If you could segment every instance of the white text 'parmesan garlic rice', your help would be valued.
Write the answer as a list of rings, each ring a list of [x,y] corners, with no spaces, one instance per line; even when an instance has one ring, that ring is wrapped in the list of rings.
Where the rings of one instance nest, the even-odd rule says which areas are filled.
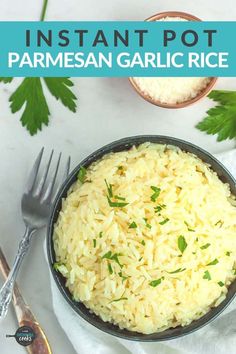
[[[184,326],[201,317],[225,298],[228,286],[236,277],[235,263],[236,257],[236,204],[228,185],[221,182],[217,175],[209,167],[193,154],[187,153],[173,146],[146,143],[127,151],[108,154],[87,169],[82,168],[79,173],[77,182],[72,186],[65,200],[54,230],[53,236],[57,262],[54,266],[66,279],[66,284],[75,299],[84,303],[86,307],[106,321],[111,322],[129,330],[148,334],[179,325]]]

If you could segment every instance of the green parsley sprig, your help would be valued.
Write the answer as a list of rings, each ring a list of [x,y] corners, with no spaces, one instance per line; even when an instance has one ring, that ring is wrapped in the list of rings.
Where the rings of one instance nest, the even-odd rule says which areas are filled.
[[[196,125],[196,128],[202,131],[212,135],[217,135],[217,141],[222,141],[228,139],[232,139],[236,138],[236,91],[218,90],[214,90],[207,96],[211,99],[217,103],[217,105],[207,111],[207,116],[201,122]]]
[[[35,135],[40,130],[42,130],[43,125],[48,125],[49,121],[50,112],[45,95],[45,90],[42,84],[43,83],[49,92],[66,107],[71,111],[75,113],[77,108],[76,103],[77,98],[71,90],[73,83],[69,78],[57,77],[47,77],[43,78],[35,77],[26,77],[9,98],[11,112],[15,113],[24,109],[20,119],[23,126],[28,130],[31,135]],[[40,20],[43,21],[45,17],[48,1],[49,0],[44,0]],[[13,77],[0,77],[0,83],[9,84],[13,81]]]

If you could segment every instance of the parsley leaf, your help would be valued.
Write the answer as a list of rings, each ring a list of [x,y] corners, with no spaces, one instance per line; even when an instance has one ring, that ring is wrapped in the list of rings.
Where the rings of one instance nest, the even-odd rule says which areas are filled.
[[[111,198],[117,199],[120,200],[125,201],[125,198],[118,196],[113,196],[113,188],[112,184],[108,184],[107,180],[105,178],[105,182],[107,189],[108,194],[107,199],[110,207],[124,207],[128,205],[130,203],[122,202],[112,201]]]
[[[111,251],[109,251],[103,255],[102,258],[103,259],[114,260],[122,269],[123,265],[119,262],[118,256],[122,256],[121,255],[120,253],[114,253],[114,254],[113,256]]]
[[[137,224],[133,221],[129,226],[129,229],[132,229],[137,228]]]
[[[7,83],[11,83],[13,79],[12,77],[0,77],[0,82],[2,82],[6,84]]]
[[[193,232],[195,232],[195,230],[189,227],[189,225],[185,220],[184,223],[187,227],[188,231]]]
[[[21,118],[22,125],[25,126],[31,135],[36,134],[40,129],[41,131],[43,125],[48,125],[50,113],[42,85],[42,79],[44,80],[49,91],[55,98],[61,101],[63,105],[70,109],[72,112],[76,112],[76,102],[75,104],[76,97],[70,89],[69,87],[73,86],[72,81],[67,78],[48,78],[26,77],[21,83],[9,99],[10,103],[11,112],[15,113],[19,111],[24,107],[24,109]],[[6,77],[1,77],[0,82],[7,83],[11,83],[14,78]]]
[[[150,286],[155,287],[159,285],[159,283],[160,285],[163,279],[164,281],[164,277],[160,278],[156,280],[154,280],[150,282],[149,283]]]
[[[107,181],[105,178],[105,182],[107,189],[109,198],[112,198],[113,197],[113,193],[112,186],[110,183],[109,185]]]
[[[25,79],[11,96],[9,100],[11,103],[10,105],[12,113],[18,112],[24,105],[24,110],[21,119],[22,125],[25,126],[30,133],[32,135],[36,134],[38,130],[41,130],[43,124],[48,125],[50,112],[44,95],[42,86],[40,78],[34,78],[30,77]]]
[[[183,237],[182,235],[178,237],[178,247],[181,252],[182,253],[183,253],[187,246],[187,243],[184,237],[184,235]]]
[[[170,220],[168,218],[167,218],[162,221],[158,223],[161,225],[167,224],[166,223]]]
[[[163,208],[166,208],[166,205],[164,204],[160,204],[155,207],[154,208],[155,213],[159,213]]]
[[[34,78],[25,78],[20,85],[12,95],[9,100],[11,102],[10,106],[12,113],[18,112],[24,105],[24,110],[21,119],[22,124],[30,133],[32,135],[36,134],[38,130],[41,130],[43,124],[48,125],[48,122],[50,113],[44,94],[41,83],[41,78]],[[70,109],[72,112],[76,112],[76,105],[75,101],[77,98],[69,88],[73,85],[72,81],[67,78],[55,77],[51,78],[43,78],[49,91],[56,99],[61,101],[63,105]],[[39,21],[44,21],[48,4],[48,0],[44,0]],[[7,83],[11,83],[13,79],[12,77],[0,77],[0,82]]]
[[[224,286],[224,283],[221,281],[219,281],[218,284],[221,288],[222,287]]]
[[[121,297],[121,298],[113,300],[112,299],[111,304],[112,302],[116,302],[124,300],[128,300],[128,298],[126,297]]]
[[[82,166],[81,165],[77,178],[78,176],[79,181],[83,184],[85,181],[86,176],[87,172],[87,170]]]
[[[122,202],[115,202],[111,201],[111,200],[107,195],[107,199],[110,207],[124,207],[128,205],[130,203]]]
[[[214,259],[214,260],[207,264],[207,266],[213,265],[217,265],[215,264],[219,263],[218,259]]]
[[[168,272],[166,273],[173,274],[182,272],[186,270],[186,268],[180,268],[176,270],[171,272]]]
[[[208,116],[202,121],[196,125],[196,128],[207,133],[213,135],[217,134],[217,141],[223,141],[223,140],[236,138],[236,91],[214,90],[207,96],[214,101],[219,102],[217,106],[207,111]]]
[[[157,187],[153,186],[149,187],[155,192],[151,195],[151,201],[155,202],[159,195],[160,195],[161,189]]]
[[[63,105],[73,112],[75,113],[76,111],[76,102],[75,104],[76,97],[73,93],[73,92],[68,88],[73,86],[73,82],[66,77],[45,77],[44,80],[50,92],[56,99],[61,101]]]
[[[119,195],[115,195],[114,198],[115,199],[125,201],[126,199],[126,198],[118,196]]]
[[[143,219],[145,222],[145,226],[150,229],[153,227],[148,223],[148,219],[147,218],[143,218]]]
[[[93,247],[96,248],[96,239],[93,239]]]
[[[128,276],[123,276],[122,272],[119,272],[118,274],[122,279],[122,283],[130,277]]]
[[[110,274],[113,274],[113,270],[111,265],[112,264],[108,263],[108,270]]]
[[[204,245],[199,248],[203,250],[206,249],[210,246],[210,243],[208,243]]]
[[[205,271],[203,277],[203,279],[207,279],[208,281],[211,280],[211,276],[209,272],[210,271]]]
[[[103,255],[102,258],[103,259],[111,259],[112,253],[113,252],[109,251]]]

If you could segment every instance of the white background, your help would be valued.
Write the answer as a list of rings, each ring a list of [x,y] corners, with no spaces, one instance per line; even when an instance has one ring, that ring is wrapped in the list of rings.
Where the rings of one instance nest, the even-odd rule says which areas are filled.
[[[74,166],[84,157],[103,145],[119,138],[139,134],[162,134],[182,138],[197,144],[213,153],[225,151],[234,147],[235,143],[231,142],[216,143],[215,137],[205,135],[194,128],[195,124],[204,117],[205,112],[212,104],[207,98],[194,106],[180,110],[167,110],[155,107],[141,99],[133,90],[126,79],[106,78],[88,78],[82,79],[76,78],[74,91],[78,97],[78,110],[76,114],[71,113],[54,99],[48,96],[51,114],[49,127],[45,127],[37,136],[31,137],[19,122],[20,114],[10,114],[8,99],[19,81],[19,79],[10,85],[0,85],[0,244],[11,265],[20,238],[24,230],[24,226],[21,218],[20,201],[26,177],[33,160],[41,147],[45,145],[47,152],[53,147],[57,152],[62,151],[65,157],[70,153]],[[236,11],[235,0],[158,0],[99,0],[59,0],[49,0],[46,20],[142,20],[158,12],[169,10],[178,10],[191,13],[205,20],[236,20]],[[48,336],[54,354],[74,354],[74,350],[58,323],[52,310],[48,268],[43,253],[43,243],[45,231],[36,236],[22,268],[18,281],[23,294]],[[0,20],[38,20],[43,0],[0,0]],[[16,344],[14,339],[6,339],[4,335],[14,333],[17,328],[17,324],[12,307],[6,319],[0,325],[0,346],[1,354],[17,354],[25,353],[25,349]],[[224,89],[236,89],[236,83],[235,78],[229,79],[220,78],[216,87]]]

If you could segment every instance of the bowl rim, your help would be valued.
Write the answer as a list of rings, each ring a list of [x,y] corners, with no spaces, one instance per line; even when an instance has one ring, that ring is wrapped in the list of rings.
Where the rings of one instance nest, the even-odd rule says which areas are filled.
[[[236,196],[236,180],[223,164],[208,152],[196,145],[184,140],[164,135],[137,135],[119,139],[107,144],[90,154],[79,163],[75,167],[59,189],[52,208],[47,226],[46,240],[47,256],[48,265],[54,281],[63,297],[73,310],[84,320],[91,325],[104,332],[114,336],[128,340],[144,342],[160,342],[169,340],[179,338],[192,333],[207,325],[220,315],[233,300],[236,295],[236,280],[230,284],[226,297],[217,307],[213,307],[204,315],[197,320],[195,320],[188,325],[183,327],[170,328],[161,332],[157,332],[150,334],[144,334],[137,332],[130,331],[126,329],[121,329],[116,325],[109,322],[105,322],[96,315],[92,313],[80,302],[75,301],[64,283],[63,278],[53,267],[55,260],[55,252],[53,246],[53,236],[54,224],[57,219],[60,208],[58,208],[64,197],[63,195],[67,193],[71,185],[75,182],[79,170],[82,165],[86,167],[106,154],[112,152],[117,148],[121,151],[128,150],[133,146],[137,146],[143,143],[148,142],[166,145],[176,146],[183,150],[194,154],[201,159],[204,155],[205,163],[209,163],[214,172],[217,167],[223,175],[216,174],[221,178],[227,178],[232,193],[232,188],[235,190],[233,194]],[[213,169],[212,164],[215,164]]]
[[[151,97],[150,95],[144,93],[140,88],[133,77],[129,77],[128,79],[131,85],[138,94],[138,95],[144,99],[148,102],[154,105],[162,108],[173,109],[177,109],[184,108],[190,106],[206,97],[212,90],[216,83],[218,79],[217,77],[209,77],[209,83],[195,97],[183,102],[170,104],[168,103],[164,103]],[[176,11],[166,11],[154,14],[146,19],[145,21],[150,22],[156,21],[166,17],[180,17],[190,21],[198,22],[202,22],[202,20],[194,15],[186,12]]]

